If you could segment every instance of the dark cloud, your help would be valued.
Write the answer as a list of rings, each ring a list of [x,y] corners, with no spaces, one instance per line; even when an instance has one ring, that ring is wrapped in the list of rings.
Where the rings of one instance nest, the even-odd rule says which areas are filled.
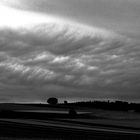
[[[133,3],[129,0],[125,0],[125,2],[120,1],[116,4],[115,0],[106,0],[106,2],[101,0],[94,0],[94,3],[98,8],[89,8],[93,3],[93,1],[87,0],[90,2],[85,4],[85,0],[81,0],[79,5],[79,0],[66,2],[62,0],[47,1],[43,0],[40,2],[37,0],[33,0],[29,1],[23,0],[18,1],[14,0],[11,1],[3,0],[4,3],[10,5],[10,10],[8,7],[0,6],[0,10],[5,12],[0,25],[0,97],[2,101],[12,102],[19,101],[42,101],[47,97],[54,96],[64,98],[104,98],[127,99],[131,100],[140,98],[139,94],[140,88],[140,71],[140,50],[139,33],[134,30],[133,35],[131,30],[125,31],[122,28],[123,26],[121,21],[119,32],[121,29],[122,33],[97,27],[92,24],[89,26],[88,22],[85,25],[86,14],[92,15],[92,9],[100,12],[97,12],[99,17],[104,17],[101,19],[108,23],[112,24],[111,20],[115,18],[116,23],[125,16],[128,22],[130,17],[127,15],[134,15],[136,11],[134,13],[130,10],[127,14],[127,8],[123,9],[125,3],[128,1],[127,6],[134,5],[130,8],[134,8],[137,1]],[[47,13],[58,13],[61,17],[65,17],[65,14],[59,14],[68,7],[73,9],[70,13],[81,12],[78,17],[82,17],[83,24],[72,20],[68,15],[67,19],[54,15],[50,15]],[[13,15],[13,20],[10,20],[7,16],[8,14]],[[85,10],[89,9],[88,12],[84,14],[81,10]],[[93,20],[98,19],[95,12]],[[121,10],[124,11],[123,15],[119,16]],[[44,10],[47,6],[52,9]],[[92,16],[89,16],[87,21],[89,21]],[[111,12],[112,7],[115,11]],[[120,11],[117,10],[120,5]],[[45,14],[41,14],[42,11]],[[112,29],[116,30],[114,27]]]
[[[133,91],[138,92],[140,88],[139,81],[140,77],[139,76],[139,45],[133,40],[118,34],[105,30],[92,27],[87,28],[86,26],[81,25],[77,26],[74,24],[64,24],[51,23],[51,29],[48,23],[44,23],[41,25],[36,25],[31,27],[30,29],[24,28],[24,34],[20,29],[16,30],[7,28],[1,29],[0,36],[0,61],[0,72],[1,94],[3,93],[8,98],[12,97],[19,100],[20,97],[30,100],[41,100],[45,96],[53,95],[61,97],[67,96],[76,97],[116,97],[117,94],[120,97],[125,95],[127,96],[126,92],[134,99],[138,94],[134,94]]]

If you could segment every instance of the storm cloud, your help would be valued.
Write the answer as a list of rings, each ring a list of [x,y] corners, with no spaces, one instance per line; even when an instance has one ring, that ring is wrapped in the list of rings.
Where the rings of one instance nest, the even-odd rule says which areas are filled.
[[[140,98],[139,92],[140,90],[140,44],[139,40],[121,33],[95,26],[86,25],[75,21],[48,15],[43,15],[40,21],[33,23],[28,20],[26,26],[19,26],[18,23],[5,26],[1,24],[0,29],[0,93],[1,101],[37,101],[44,100],[45,97],[54,96],[64,98],[68,97],[75,98],[104,98],[129,99],[136,99]],[[35,16],[34,21],[38,20],[39,15]],[[29,12],[27,17],[30,17],[31,12]]]

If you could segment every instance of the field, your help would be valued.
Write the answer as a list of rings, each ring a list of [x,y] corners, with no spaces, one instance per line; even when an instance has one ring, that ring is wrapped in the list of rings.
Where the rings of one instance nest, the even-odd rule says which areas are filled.
[[[140,139],[140,114],[135,112],[113,111],[104,110],[98,109],[92,109],[77,107],[74,108],[78,114],[74,115],[68,114],[70,107],[59,105],[46,105],[32,104],[34,105],[28,104],[0,104],[0,111],[1,109],[0,116],[0,139],[4,140],[15,139],[13,140],[20,139],[18,140],[31,139],[29,140],[36,139],[34,140],[61,139],[100,139],[124,139],[122,138],[131,139]]]

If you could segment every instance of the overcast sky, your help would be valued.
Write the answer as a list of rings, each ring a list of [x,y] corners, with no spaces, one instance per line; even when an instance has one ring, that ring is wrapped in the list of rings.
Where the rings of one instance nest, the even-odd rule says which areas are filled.
[[[140,0],[1,0],[0,3],[0,80],[0,102],[37,102],[43,101],[47,98],[53,96],[66,99],[95,99],[115,99],[135,101],[140,101],[140,20]]]

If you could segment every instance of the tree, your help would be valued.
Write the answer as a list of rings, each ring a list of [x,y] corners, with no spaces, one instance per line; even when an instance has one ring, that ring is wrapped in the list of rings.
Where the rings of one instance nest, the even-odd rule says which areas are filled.
[[[64,103],[66,105],[69,103],[65,100]]]
[[[47,102],[48,104],[55,105],[58,103],[58,99],[54,97],[52,97],[48,99]]]

